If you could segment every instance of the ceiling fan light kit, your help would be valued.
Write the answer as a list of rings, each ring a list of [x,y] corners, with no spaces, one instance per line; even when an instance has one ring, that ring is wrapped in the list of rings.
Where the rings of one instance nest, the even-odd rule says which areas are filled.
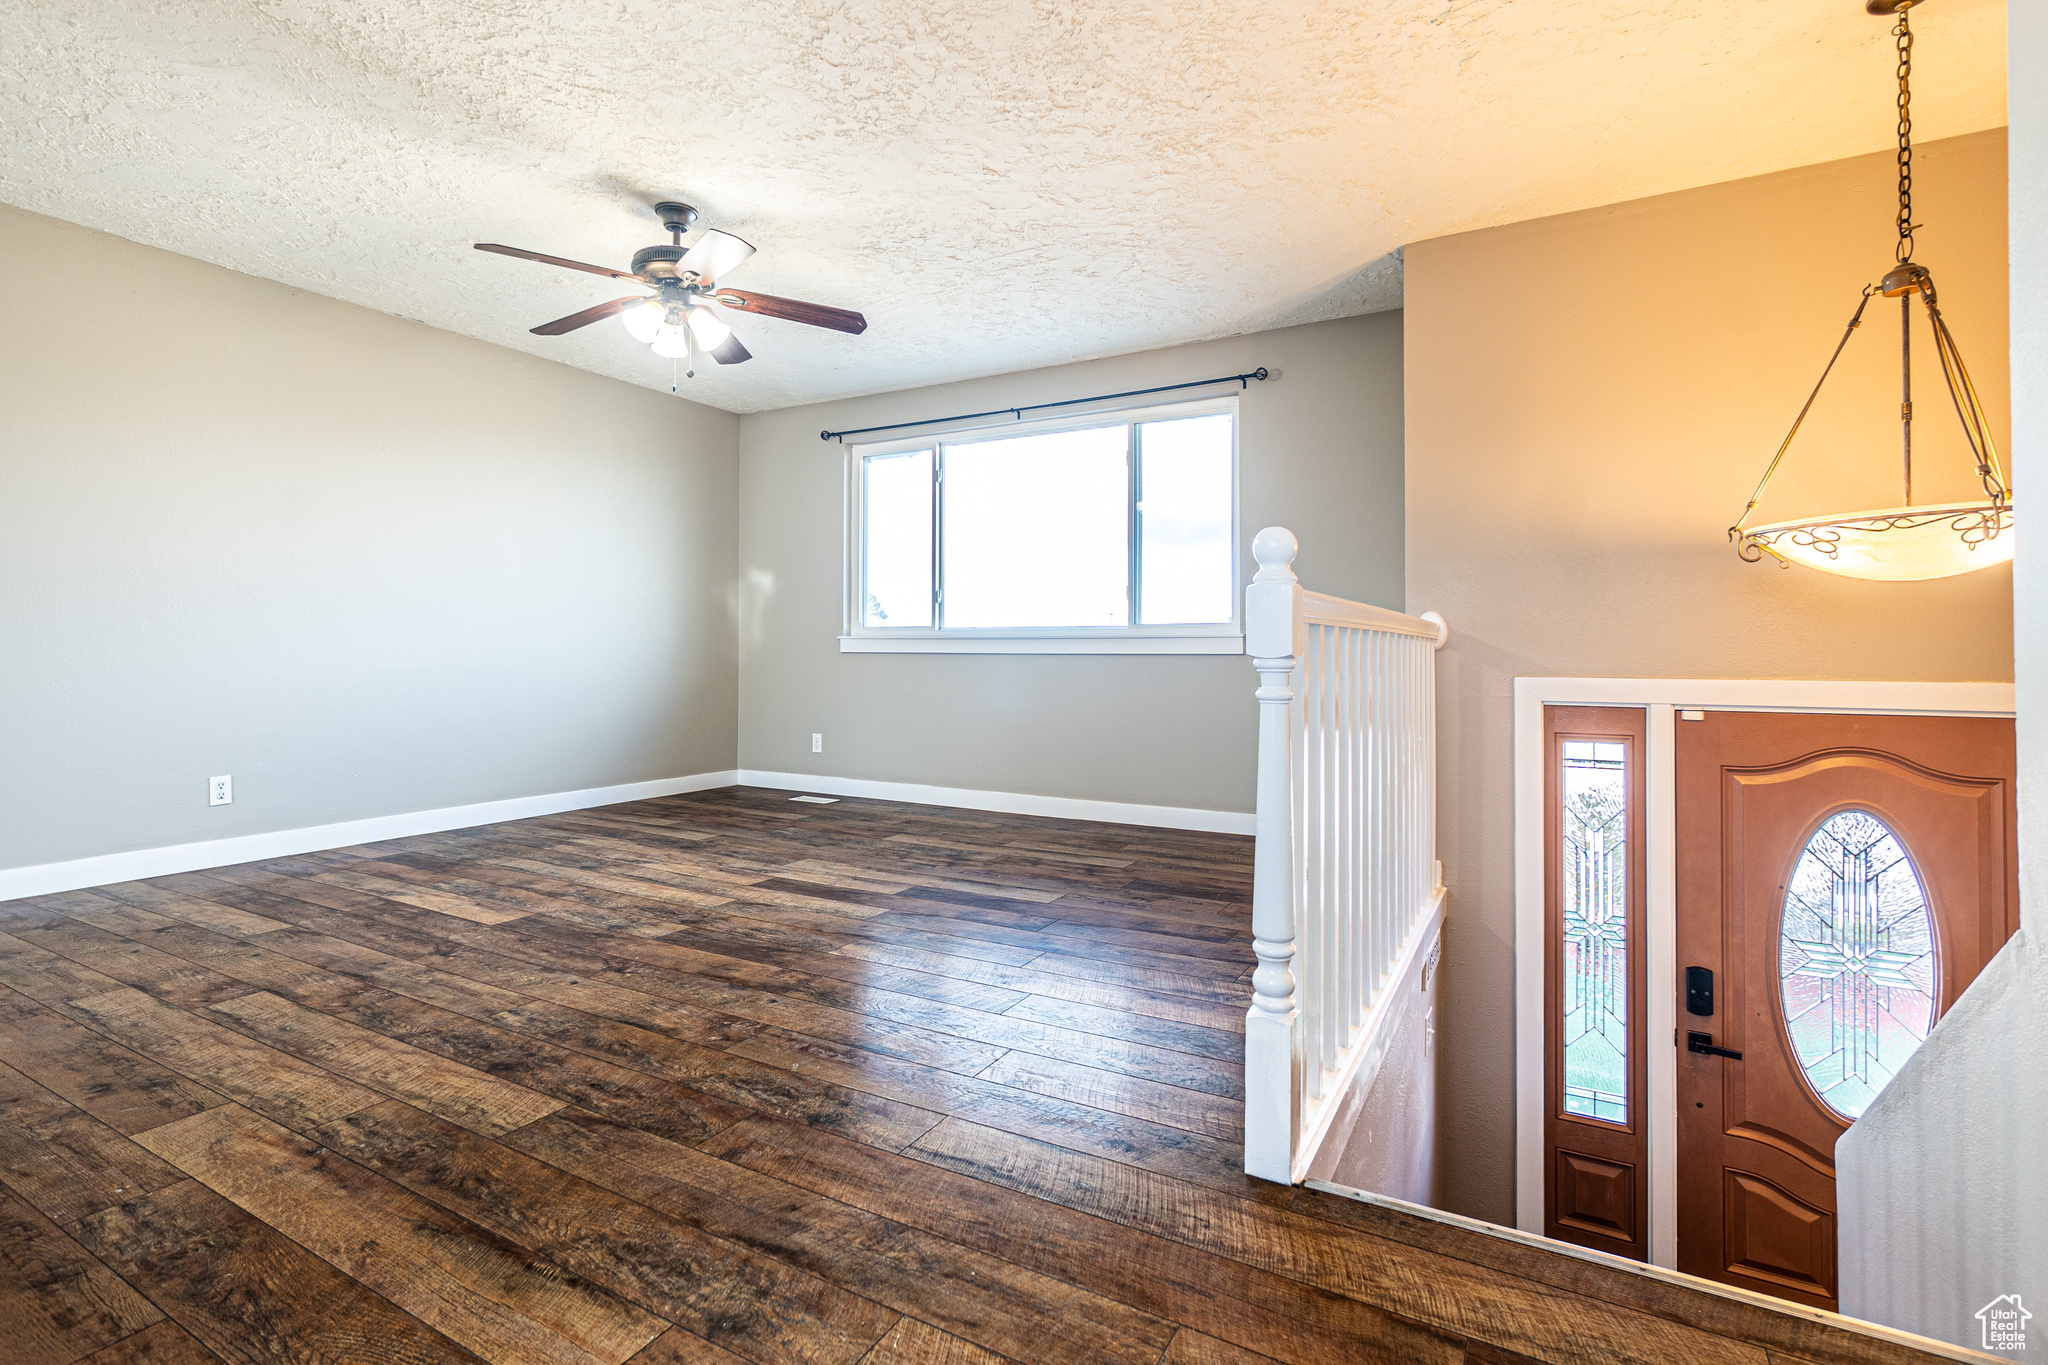
[[[752,356],[717,310],[724,307],[859,335],[868,323],[859,312],[762,294],[722,289],[720,280],[754,254],[755,248],[740,238],[716,229],[707,230],[686,250],[681,240],[701,216],[696,208],[678,201],[661,201],[653,207],[672,240],[636,252],[628,272],[497,244],[475,243],[475,249],[628,281],[653,292],[616,299],[530,329],[537,336],[561,335],[615,315],[635,341],[648,345],[656,356],[692,362],[700,351],[722,365],[742,363]]]
[[[2001,470],[1988,419],[1940,307],[1932,272],[1913,260],[1915,222],[1912,205],[1910,78],[1913,41],[1908,13],[1926,0],[1865,0],[1868,14],[1896,17],[1898,140],[1898,198],[1896,262],[1876,284],[1864,286],[1855,310],[1822,374],[1729,535],[1743,561],[1758,562],[1768,555],[1784,565],[1795,563],[1845,577],[1887,581],[1913,581],[1952,577],[2012,561],[2014,546],[2012,494]],[[1901,423],[1903,505],[1751,526],[1747,523],[1874,296],[1901,300]],[[1915,506],[1912,499],[1912,303],[1917,296],[1924,305],[1939,366],[1984,493],[1983,500]]]
[[[666,311],[656,298],[650,297],[627,306],[620,311],[619,316],[627,331],[641,344],[651,344],[660,333],[666,323]]]

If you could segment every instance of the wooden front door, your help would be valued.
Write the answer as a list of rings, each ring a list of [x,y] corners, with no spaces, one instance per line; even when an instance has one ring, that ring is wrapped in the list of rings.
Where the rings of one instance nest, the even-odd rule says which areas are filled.
[[[1682,714],[1676,729],[1678,1250],[1680,1270],[1825,1309],[1837,1307],[1834,1144],[2017,926],[2013,726],[2007,719],[1706,712]]]

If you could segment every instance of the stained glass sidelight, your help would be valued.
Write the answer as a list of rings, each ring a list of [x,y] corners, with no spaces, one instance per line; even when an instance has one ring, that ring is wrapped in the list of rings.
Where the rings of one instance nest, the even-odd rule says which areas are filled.
[[[1779,963],[1785,1015],[1793,1047],[1807,1079],[1825,1104],[1846,1120],[1857,1118],[1927,1036],[1934,1018],[1934,935],[1930,909],[1914,866],[1892,830],[1873,814],[1851,809],[1832,816],[1815,832],[1800,857],[1787,890],[1779,948]]]
[[[1616,742],[1564,740],[1561,744],[1562,819],[1561,882],[1563,952],[1562,977],[1564,1109],[1569,1114],[1621,1123],[1628,1122],[1629,873],[1626,745]]]

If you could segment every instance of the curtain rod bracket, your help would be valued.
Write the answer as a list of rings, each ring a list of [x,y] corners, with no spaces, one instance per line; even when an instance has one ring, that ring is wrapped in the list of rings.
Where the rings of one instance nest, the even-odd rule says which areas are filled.
[[[1246,390],[1252,380],[1264,381],[1272,377],[1267,367],[1261,366],[1252,371],[1208,379],[1054,402],[998,409],[934,419],[888,424],[839,431],[821,430],[820,439],[844,441],[848,436],[973,420],[1007,414],[1020,423],[1025,412],[1035,411],[1234,382]]]

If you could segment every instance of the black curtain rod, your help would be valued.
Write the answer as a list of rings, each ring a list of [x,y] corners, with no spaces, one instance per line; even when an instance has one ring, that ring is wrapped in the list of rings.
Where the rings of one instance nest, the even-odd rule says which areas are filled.
[[[1252,380],[1264,381],[1270,377],[1268,369],[1262,366],[1250,372],[1185,383],[1166,385],[1076,399],[1006,408],[933,419],[890,424],[840,431],[821,431],[821,440],[844,440],[847,436],[970,420],[1008,414],[1021,421],[1023,412],[1041,410],[1233,382],[1237,382],[1245,389]]]

